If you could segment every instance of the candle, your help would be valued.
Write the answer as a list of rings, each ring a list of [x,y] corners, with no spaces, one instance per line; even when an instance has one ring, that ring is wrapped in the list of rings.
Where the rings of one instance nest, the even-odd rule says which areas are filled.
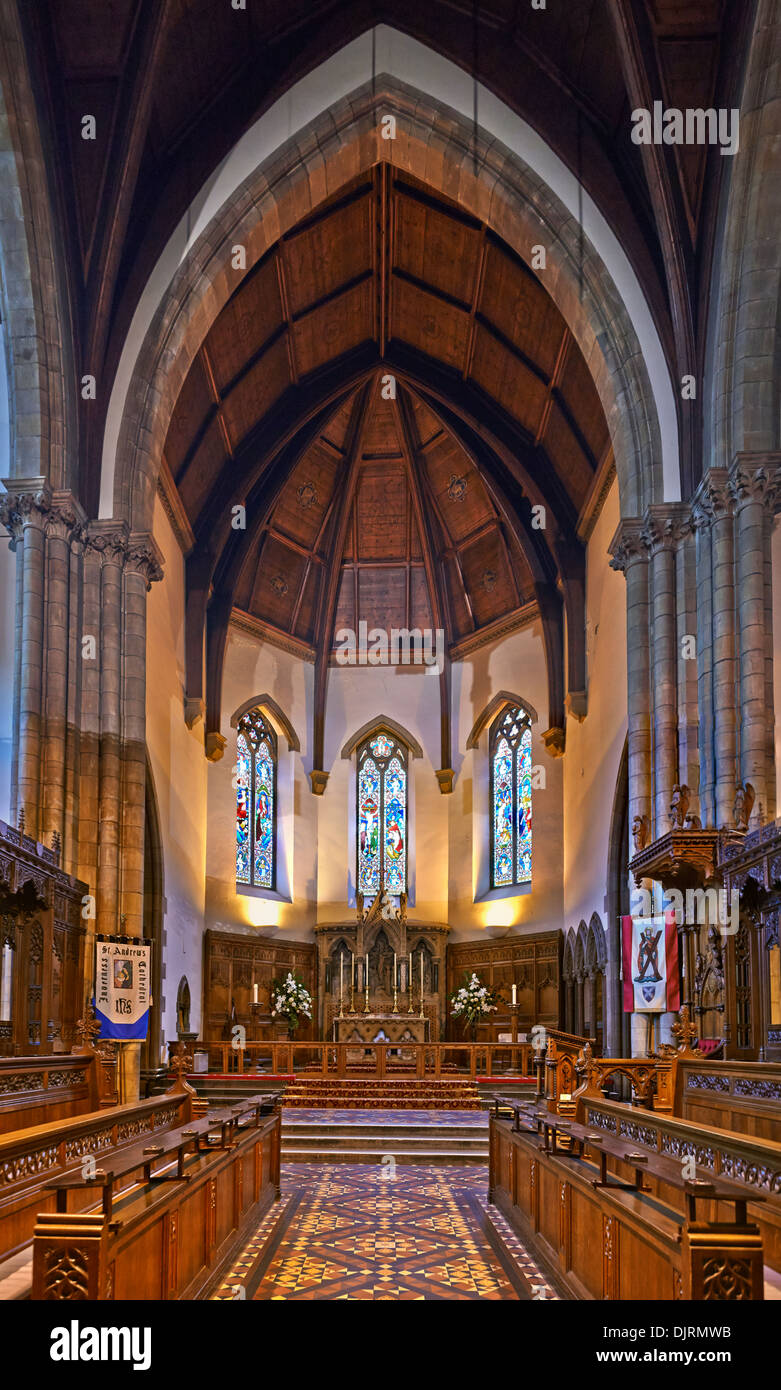
[[[344,955],[343,950],[340,954],[340,1001],[343,997],[343,975]]]
[[[421,949],[420,958],[420,980],[421,1002],[421,1010],[423,1004],[424,982],[424,965],[423,952]]]
[[[258,984],[254,982],[253,987],[253,1003],[257,1005],[259,1001],[258,998]]]
[[[409,967],[408,980],[407,984],[408,986],[408,990],[411,995],[412,987],[413,957],[412,950],[409,953]]]
[[[517,984],[513,983],[512,988],[512,1004],[514,1008],[517,1003],[516,985]]]
[[[353,990],[355,986],[355,957],[354,953],[351,953],[351,981]]]
[[[393,971],[394,991],[396,991],[398,978],[397,973],[397,955],[394,951],[394,964]]]

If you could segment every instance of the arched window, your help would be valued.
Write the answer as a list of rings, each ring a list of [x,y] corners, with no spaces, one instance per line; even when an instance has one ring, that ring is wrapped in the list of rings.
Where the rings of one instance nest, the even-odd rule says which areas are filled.
[[[252,709],[241,716],[237,726],[236,811],[236,883],[270,889],[275,889],[276,863],[276,763],[277,753],[275,733],[259,709]]]
[[[392,894],[407,892],[408,832],[408,793],[407,752],[398,740],[382,732],[371,736],[358,748],[357,825],[357,891],[367,896],[374,896],[382,888]]]
[[[491,766],[491,887],[495,888],[526,884],[531,881],[532,824],[531,771],[531,728],[527,715],[516,707],[503,711],[492,724],[489,747]]]

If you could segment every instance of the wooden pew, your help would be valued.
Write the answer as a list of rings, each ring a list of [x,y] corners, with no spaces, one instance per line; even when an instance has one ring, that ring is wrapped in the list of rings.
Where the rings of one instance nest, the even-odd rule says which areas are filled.
[[[496,1110],[511,1108],[514,1120],[490,1115],[489,1200],[498,1205],[521,1237],[557,1270],[563,1285],[579,1299],[761,1299],[763,1295],[763,1261],[761,1233],[747,1213],[751,1196],[743,1185],[708,1173],[686,1182],[681,1165],[662,1154],[653,1154],[578,1120],[565,1120],[543,1107],[499,1096]],[[662,1188],[678,1190],[680,1207],[659,1200]],[[619,1109],[637,1120],[637,1109],[613,1105]]]
[[[57,1211],[39,1215],[33,1242],[33,1298],[38,1300],[81,1299],[187,1299],[201,1296],[213,1286],[279,1192],[281,1131],[279,1103],[270,1104],[268,1096],[257,1096],[175,1128],[156,1145],[136,1144],[123,1153],[107,1157],[105,1169],[91,1177],[70,1173],[47,1184],[56,1196]],[[75,1190],[91,1204],[88,1210],[67,1212],[69,1194]],[[94,1203],[95,1188],[100,1187],[100,1203]]]

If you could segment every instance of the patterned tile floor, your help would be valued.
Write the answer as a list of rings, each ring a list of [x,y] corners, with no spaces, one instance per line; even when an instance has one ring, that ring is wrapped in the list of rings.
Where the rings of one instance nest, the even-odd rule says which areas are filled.
[[[270,1210],[213,1298],[220,1300],[474,1300],[479,1299],[519,1301],[536,1298],[556,1299],[556,1292],[500,1214],[486,1204],[486,1165],[463,1165],[457,1168],[431,1165],[399,1165],[393,1174],[381,1165],[282,1165],[282,1200]]]

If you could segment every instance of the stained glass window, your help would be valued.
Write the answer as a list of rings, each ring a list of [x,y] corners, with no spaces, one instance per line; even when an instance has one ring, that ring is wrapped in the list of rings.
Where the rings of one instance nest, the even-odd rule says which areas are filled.
[[[361,745],[358,754],[357,835],[357,889],[366,896],[374,896],[382,888],[395,895],[407,891],[408,828],[407,755],[401,744],[385,734],[378,734]]]
[[[275,888],[276,818],[276,735],[257,708],[242,716],[238,724],[236,778],[236,883],[271,889]]]
[[[493,888],[526,884],[531,881],[532,829],[532,788],[531,729],[527,718],[518,708],[505,710],[492,725],[490,740],[491,775],[491,884]]]

